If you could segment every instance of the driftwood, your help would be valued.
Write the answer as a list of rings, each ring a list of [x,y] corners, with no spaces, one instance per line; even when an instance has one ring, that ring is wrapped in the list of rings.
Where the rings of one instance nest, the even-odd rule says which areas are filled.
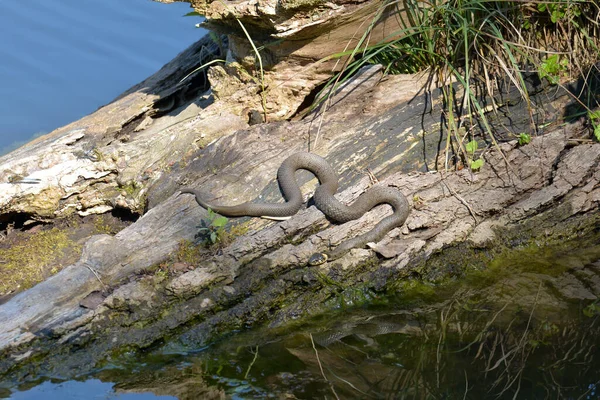
[[[600,196],[600,144],[578,139],[590,133],[581,122],[564,125],[520,147],[514,139],[488,149],[483,156],[487,164],[477,174],[466,169],[447,173],[439,168],[441,144],[436,97],[420,93],[422,85],[413,77],[388,77],[381,83],[381,71],[376,67],[366,70],[337,94],[324,116],[318,141],[319,112],[302,121],[264,124],[237,131],[218,140],[164,171],[148,188],[148,211],[136,222],[114,236],[95,236],[87,242],[80,260],[44,282],[0,305],[0,377],[21,379],[32,370],[63,376],[88,371],[110,351],[131,346],[144,347],[169,336],[174,347],[197,347],[230,330],[267,323],[274,326],[333,307],[341,297],[350,302],[356,293],[383,292],[414,273],[434,279],[449,272],[427,264],[431,257],[456,244],[466,243],[470,252],[482,249],[489,254],[511,246],[512,240],[553,240],[598,228]],[[217,202],[232,204],[249,200],[276,201],[279,197],[274,175],[283,158],[310,146],[340,172],[342,188],[338,199],[349,202],[370,186],[366,171],[406,194],[413,208],[407,222],[370,249],[355,249],[335,262],[312,268],[305,264],[312,253],[366,230],[390,210],[380,207],[357,221],[332,226],[315,207],[309,207],[287,221],[274,223],[256,219],[242,221],[248,231],[218,250],[207,248],[190,268],[172,269],[169,275],[155,273],[153,266],[166,261],[183,240],[194,241],[206,212],[189,196],[177,196],[177,187],[196,186],[213,193]],[[317,183],[309,173],[299,176],[308,193]]]

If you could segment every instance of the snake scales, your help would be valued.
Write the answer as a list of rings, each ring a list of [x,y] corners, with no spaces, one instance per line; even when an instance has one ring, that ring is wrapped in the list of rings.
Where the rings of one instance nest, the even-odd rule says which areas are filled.
[[[400,191],[384,186],[374,186],[358,197],[349,207],[337,200],[334,196],[338,188],[338,177],[326,160],[319,156],[311,153],[299,152],[284,160],[277,173],[279,184],[286,202],[273,204],[248,202],[233,206],[224,206],[211,204],[203,199],[201,192],[195,189],[183,188],[179,192],[193,194],[198,204],[203,207],[225,216],[232,217],[248,216],[281,218],[291,216],[297,213],[301,207],[303,202],[302,194],[295,177],[295,172],[301,168],[311,172],[318,178],[320,183],[314,194],[315,205],[327,216],[334,221],[342,223],[357,219],[379,204],[390,204],[394,210],[393,214],[384,218],[371,230],[366,233],[345,241],[332,251],[314,254],[309,260],[309,264],[316,265],[341,257],[344,253],[353,248],[364,247],[367,243],[380,241],[391,229],[403,225],[410,211],[408,202],[405,197]]]

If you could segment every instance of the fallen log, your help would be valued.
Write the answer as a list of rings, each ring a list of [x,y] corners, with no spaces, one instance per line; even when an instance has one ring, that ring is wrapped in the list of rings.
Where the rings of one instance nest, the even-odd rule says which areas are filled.
[[[483,156],[486,166],[476,173],[466,169],[449,173],[437,167],[441,136],[435,110],[441,106],[434,96],[419,93],[421,86],[412,76],[388,77],[382,84],[380,69],[370,67],[339,92],[325,115],[315,148],[315,119],[255,125],[222,137],[166,170],[148,188],[148,210],[140,219],[114,236],[98,235],[87,241],[80,260],[42,283],[0,305],[0,379],[20,380],[32,372],[66,377],[92,369],[111,352],[149,346],[158,341],[169,340],[174,348],[185,349],[204,345],[225,332],[265,324],[276,326],[335,307],[341,301],[350,304],[365,301],[373,294],[397,289],[401,281],[414,276],[432,280],[461,274],[461,265],[428,262],[459,244],[466,247],[463,262],[482,264],[503,250],[533,242],[549,243],[600,229],[600,144],[580,139],[590,134],[583,122],[565,124],[521,146],[515,139],[490,148]],[[355,249],[339,259],[322,266],[307,266],[309,255],[369,229],[390,210],[383,206],[352,222],[333,226],[315,207],[309,206],[287,221],[277,223],[248,218],[236,227],[239,235],[224,247],[194,247],[196,257],[178,269],[172,255],[185,243],[197,243],[198,228],[208,216],[191,197],[176,195],[181,186],[203,187],[220,202],[232,204],[250,200],[270,202],[280,199],[274,174],[283,159],[307,147],[311,137],[313,150],[324,156],[341,175],[340,201],[351,202],[371,185],[364,171],[371,171],[383,184],[397,188],[408,198],[413,210],[404,226],[391,231],[385,239],[367,249]],[[297,175],[307,193],[317,183],[309,173]]]

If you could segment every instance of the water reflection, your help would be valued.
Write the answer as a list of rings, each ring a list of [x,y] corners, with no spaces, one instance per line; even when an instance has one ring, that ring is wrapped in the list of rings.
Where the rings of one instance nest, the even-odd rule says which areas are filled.
[[[13,400],[31,400],[35,399],[56,400],[61,400],[100,399],[138,400],[155,399],[176,399],[172,396],[158,396],[152,393],[130,393],[114,391],[111,383],[104,383],[96,379],[90,379],[82,382],[72,381],[61,383],[56,383],[46,382],[28,391],[17,392],[10,397]]]
[[[407,283],[397,295],[381,298],[369,306],[319,316],[301,325],[277,329],[268,328],[233,334],[208,347],[188,348],[187,352],[173,353],[171,344],[109,360],[90,376],[105,382],[114,382],[115,393],[146,392],[174,396],[180,399],[267,398],[305,399],[321,398],[354,399],[481,399],[544,398],[599,399],[600,371],[600,300],[600,260],[600,244],[585,248],[540,249],[526,257],[527,252],[517,252],[494,262],[486,271],[474,271],[459,281],[435,286],[416,281]]]
[[[171,394],[181,399],[206,398],[221,398],[226,395],[241,398],[339,398],[343,399],[382,398],[412,399],[417,398],[598,398],[595,389],[600,379],[600,354],[598,347],[600,308],[573,306],[567,315],[550,315],[536,312],[537,303],[530,308],[518,303],[505,303],[499,307],[468,293],[461,293],[461,298],[409,311],[397,310],[404,306],[389,304],[384,311],[371,308],[315,321],[299,330],[282,335],[267,331],[238,335],[197,354],[168,355],[157,353],[132,357],[128,363],[101,371],[96,376],[105,381],[120,382],[115,386],[126,391],[132,389]],[[595,272],[600,278],[600,265]],[[538,284],[539,293],[545,290]]]

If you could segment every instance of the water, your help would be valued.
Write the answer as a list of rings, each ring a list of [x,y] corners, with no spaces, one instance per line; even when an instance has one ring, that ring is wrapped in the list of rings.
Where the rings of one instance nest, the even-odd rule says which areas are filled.
[[[174,339],[165,345],[108,359],[92,373],[74,377],[96,394],[100,381],[112,386],[111,393],[143,392],[174,396],[180,399],[220,398],[369,399],[391,398],[398,399],[600,399],[600,245],[596,236],[576,246],[573,242],[551,248],[528,247],[493,261],[485,271],[471,271],[462,279],[437,285],[408,280],[394,293],[384,297],[370,296],[375,300],[366,306],[340,309],[294,326],[275,329],[265,328],[231,334],[209,346],[189,344],[184,347]],[[35,386],[46,379],[39,376],[39,381],[12,389],[12,398],[42,399],[58,390],[56,386]],[[74,385],[76,381],[67,381],[63,385]]]
[[[36,0],[18,1],[0,0],[0,122],[0,155],[38,136],[87,115],[116,97],[125,90],[154,73],[179,53],[200,38],[206,32],[193,26],[200,21],[197,17],[182,17],[191,10],[188,3],[161,4],[146,0],[66,0],[56,1]]]
[[[173,396],[160,396],[150,393],[132,393],[115,391],[112,384],[102,382],[96,379],[90,379],[82,382],[72,381],[60,383],[45,382],[27,391],[17,392],[10,399],[17,400],[32,400],[36,399],[53,400],[69,400],[92,399],[107,400],[111,399],[130,400],[164,399],[164,400],[175,399]]]

